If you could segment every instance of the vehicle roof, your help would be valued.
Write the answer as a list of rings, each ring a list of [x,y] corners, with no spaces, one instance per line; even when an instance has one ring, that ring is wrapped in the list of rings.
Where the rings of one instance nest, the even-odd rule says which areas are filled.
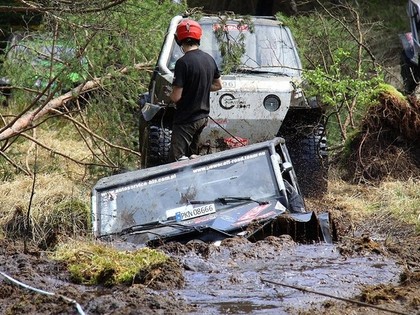
[[[282,25],[284,24],[280,21],[274,16],[236,16],[233,18],[228,18],[228,21],[240,21],[248,19],[252,21],[254,24],[265,25]],[[204,15],[199,21],[200,23],[211,22],[219,22],[226,16],[220,15]]]
[[[139,170],[131,172],[114,175],[100,179],[94,187],[92,191],[99,191],[103,189],[107,189],[111,187],[129,183],[135,179],[147,178],[173,172],[174,170],[184,168],[187,164],[188,166],[199,165],[205,165],[216,161],[222,159],[240,155],[243,155],[253,151],[257,151],[268,147],[272,147],[280,144],[284,144],[286,140],[278,137],[274,139],[237,148],[219,152],[208,155],[201,156],[200,159],[194,159],[180,162],[176,162]]]
[[[67,48],[74,51],[74,47],[70,46],[67,41],[53,39],[52,35],[32,32],[33,33],[22,33],[16,32],[11,35],[8,40],[7,47],[10,48],[15,46],[36,47],[60,47]]]

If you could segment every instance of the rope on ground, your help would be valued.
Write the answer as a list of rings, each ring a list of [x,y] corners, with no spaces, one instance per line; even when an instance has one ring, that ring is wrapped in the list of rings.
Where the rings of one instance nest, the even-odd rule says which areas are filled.
[[[27,289],[43,294],[53,296],[57,296],[68,302],[75,304],[78,311],[80,315],[85,315],[85,313],[79,303],[76,302],[76,301],[59,294],[57,294],[50,292],[38,289],[25,284],[19,281],[14,279],[8,275],[0,271],[0,275],[12,282]]]
[[[404,315],[409,315],[409,314],[384,308],[376,305],[370,304],[363,302],[345,298],[340,297],[317,291],[311,290],[301,287],[293,285],[286,284],[265,279],[261,278],[261,282],[269,283],[286,287],[298,290],[304,292],[311,293],[343,301],[360,305],[361,306],[378,309],[379,310],[395,314]]]

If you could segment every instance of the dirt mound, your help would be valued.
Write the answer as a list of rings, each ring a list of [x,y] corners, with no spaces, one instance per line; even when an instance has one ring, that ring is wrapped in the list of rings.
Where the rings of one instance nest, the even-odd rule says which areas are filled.
[[[384,254],[380,244],[372,239],[367,235],[363,235],[362,237],[358,238],[353,237],[353,238],[348,237],[343,239],[341,243],[337,246],[339,251],[341,255],[346,256],[357,254],[358,255],[364,255],[371,252],[378,254]]]
[[[152,265],[144,270],[141,270],[137,276],[140,283],[144,284],[148,287],[154,289],[160,290],[165,289],[169,289],[182,288],[184,285],[184,280],[183,269],[179,262],[171,258],[167,262],[163,263]]]
[[[379,94],[378,101],[376,105],[370,107],[365,117],[362,122],[361,130],[352,141],[350,146],[351,152],[349,160],[349,179],[356,183],[377,182],[388,178],[400,180],[406,180],[410,178],[420,178],[420,102],[416,97],[411,96],[406,99],[396,91],[384,91]]]

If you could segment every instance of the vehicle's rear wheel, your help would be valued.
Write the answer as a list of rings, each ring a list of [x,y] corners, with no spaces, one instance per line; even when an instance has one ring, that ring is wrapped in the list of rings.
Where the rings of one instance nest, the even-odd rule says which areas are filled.
[[[324,129],[321,125],[311,130],[307,130],[307,132],[299,137],[293,137],[287,136],[286,143],[288,147],[291,158],[302,194],[306,197],[320,197],[327,192],[328,176],[328,170],[327,165],[328,159],[326,137],[324,134]]]
[[[154,166],[162,164],[169,162],[169,153],[171,141],[172,130],[153,125],[149,125],[151,126],[147,126],[143,129],[141,147],[141,168],[145,168]]]
[[[327,192],[328,184],[328,162],[327,141],[324,126],[318,122],[309,123],[308,121],[304,122],[295,116],[294,119],[285,122],[279,135],[285,138],[286,143],[297,178],[300,189],[304,197],[317,198],[321,197]]]

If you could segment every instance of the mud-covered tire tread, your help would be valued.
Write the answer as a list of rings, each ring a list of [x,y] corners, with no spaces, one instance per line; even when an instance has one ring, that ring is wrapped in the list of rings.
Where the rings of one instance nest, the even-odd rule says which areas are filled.
[[[321,124],[316,124],[312,125],[294,125],[294,128],[285,128],[280,136],[284,137],[298,181],[302,193],[305,197],[316,198],[320,198],[327,192],[328,184],[328,156],[327,139],[325,133],[325,127]]]
[[[298,152],[298,156],[292,156],[292,162],[296,160],[297,174],[298,179],[303,195],[306,197],[321,197],[327,192],[328,174],[327,161],[328,163],[327,144],[326,137],[324,133],[324,129],[321,125],[315,128],[313,132],[297,140]]]
[[[141,162],[141,167],[144,168],[150,167],[167,163],[169,162],[169,156],[171,140],[172,130],[158,126],[154,125],[150,125],[145,128],[143,135],[142,148],[141,152],[142,157]]]

